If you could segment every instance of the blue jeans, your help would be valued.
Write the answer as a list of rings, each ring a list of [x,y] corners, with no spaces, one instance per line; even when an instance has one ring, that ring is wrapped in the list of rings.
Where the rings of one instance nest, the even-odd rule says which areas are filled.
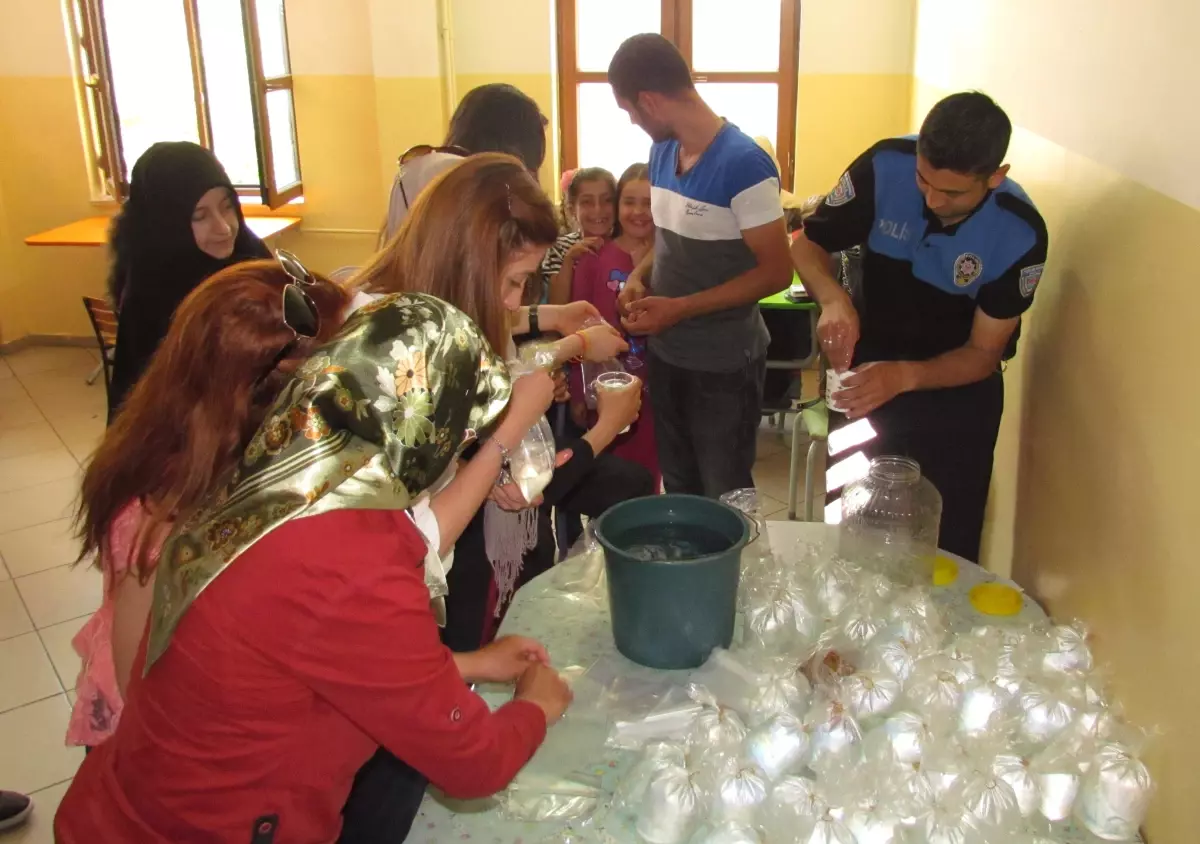
[[[648,361],[649,393],[653,407],[658,454],[666,492],[699,495],[715,498],[731,490],[754,486],[752,471],[756,456],[757,432],[761,417],[765,357],[754,360],[735,372],[724,373],[704,372],[677,367],[650,353]]]

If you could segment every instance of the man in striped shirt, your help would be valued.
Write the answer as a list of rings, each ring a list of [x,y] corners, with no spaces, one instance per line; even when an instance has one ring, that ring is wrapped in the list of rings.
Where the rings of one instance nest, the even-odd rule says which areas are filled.
[[[650,172],[653,217],[657,230],[654,252],[621,292],[627,331],[650,336],[648,377],[665,490],[716,497],[735,488],[751,487],[768,338],[757,301],[790,285],[792,269],[780,196],[779,173],[773,161],[750,137],[712,111],[696,91],[688,66],[677,49],[659,34],[641,34],[624,41],[609,65],[608,78],[619,105],[651,137]],[[650,275],[649,289],[636,279]]]

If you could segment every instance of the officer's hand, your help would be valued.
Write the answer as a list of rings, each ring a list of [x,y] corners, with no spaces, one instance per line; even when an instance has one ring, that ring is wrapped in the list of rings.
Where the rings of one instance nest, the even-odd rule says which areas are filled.
[[[906,362],[889,361],[864,364],[842,379],[842,388],[833,395],[834,401],[845,408],[846,417],[854,419],[865,416],[903,392],[912,389]]]
[[[822,351],[834,370],[840,373],[848,369],[852,361],[854,349],[860,336],[858,315],[848,295],[843,295],[823,307],[817,326],[818,336]]]

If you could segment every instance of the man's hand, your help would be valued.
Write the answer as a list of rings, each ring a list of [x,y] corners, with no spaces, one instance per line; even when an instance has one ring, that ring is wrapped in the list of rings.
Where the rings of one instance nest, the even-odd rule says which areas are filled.
[[[836,298],[822,308],[817,327],[817,331],[822,351],[835,371],[841,373],[849,369],[855,348],[860,336],[859,317],[849,297],[844,295]]]
[[[541,307],[539,320],[542,330],[556,332],[564,336],[572,334],[578,331],[586,325],[596,324],[604,321],[596,307],[589,302],[583,300],[561,305],[545,305]]]
[[[914,389],[910,371],[905,361],[885,361],[864,364],[841,380],[844,387],[832,396],[833,400],[843,407],[848,418],[856,419],[865,416],[902,393]]]
[[[628,315],[631,304],[646,297],[647,290],[636,267],[628,277],[623,288],[619,294],[617,300],[619,311],[624,317]]]
[[[464,680],[472,682],[488,682],[503,683],[514,682],[533,664],[546,666],[550,664],[549,656],[544,646],[535,640],[518,636],[504,636],[473,653],[459,655],[456,661]]]
[[[685,307],[681,299],[659,296],[649,296],[632,302],[629,307],[629,315],[622,318],[622,322],[627,331],[634,335],[656,335],[678,323],[685,317]]]

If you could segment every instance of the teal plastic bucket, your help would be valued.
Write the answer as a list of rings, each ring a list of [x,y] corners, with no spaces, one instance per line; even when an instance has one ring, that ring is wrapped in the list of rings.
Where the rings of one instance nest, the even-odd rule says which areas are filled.
[[[733,637],[742,550],[751,539],[749,523],[740,512],[715,500],[690,495],[661,495],[629,500],[614,506],[598,519],[594,529],[605,556],[612,628],[617,651],[636,663],[657,669],[686,669],[700,666],[716,647],[729,648]]]

